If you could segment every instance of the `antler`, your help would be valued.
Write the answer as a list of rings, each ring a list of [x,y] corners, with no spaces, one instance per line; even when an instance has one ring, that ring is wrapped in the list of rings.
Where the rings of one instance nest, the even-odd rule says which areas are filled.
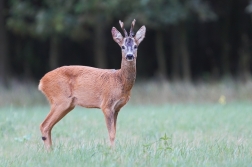
[[[134,19],[132,22],[130,32],[130,36],[133,37],[134,35],[134,31],[133,30],[135,23],[136,20]]]
[[[124,23],[120,20],[119,19],[119,23],[124,32],[126,38],[127,36],[128,38],[128,34],[124,27]]]

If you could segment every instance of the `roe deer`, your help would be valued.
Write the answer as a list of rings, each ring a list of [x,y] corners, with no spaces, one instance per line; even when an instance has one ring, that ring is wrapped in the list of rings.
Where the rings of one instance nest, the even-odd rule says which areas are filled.
[[[146,30],[145,25],[141,27],[134,36],[133,28],[136,20],[133,20],[129,35],[125,29],[123,22],[119,21],[120,25],[124,32],[125,36],[124,38],[119,31],[114,27],[111,29],[113,39],[121,48],[122,54],[121,69],[117,70],[111,69],[102,69],[85,66],[63,66],[47,73],[40,81],[38,88],[47,98],[50,104],[50,112],[40,126],[43,140],[46,148],[50,149],[52,144],[51,137],[51,131],[54,125],[59,121],[77,105],[88,108],[99,108],[103,111],[109,135],[110,145],[114,147],[114,142],[116,131],[116,126],[117,116],[120,110],[128,101],[130,97],[130,92],[136,79],[136,67],[137,49],[139,45],[145,37]]]

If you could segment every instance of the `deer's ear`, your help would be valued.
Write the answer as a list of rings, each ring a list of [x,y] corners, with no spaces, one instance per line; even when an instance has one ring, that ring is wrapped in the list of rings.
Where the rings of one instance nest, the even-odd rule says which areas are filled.
[[[121,45],[123,41],[123,37],[119,31],[114,27],[113,27],[111,31],[113,39],[114,39],[114,41],[120,45]]]
[[[141,43],[145,36],[146,31],[146,27],[144,26],[142,26],[137,32],[134,38],[135,38],[137,45],[139,45]]]

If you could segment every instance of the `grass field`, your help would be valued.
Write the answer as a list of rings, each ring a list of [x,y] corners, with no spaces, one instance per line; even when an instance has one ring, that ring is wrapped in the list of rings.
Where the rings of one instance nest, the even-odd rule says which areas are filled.
[[[225,105],[217,104],[176,104],[152,105],[135,105],[129,104],[123,108],[119,114],[116,141],[116,148],[111,150],[108,146],[108,136],[103,116],[101,110],[93,109],[76,108],[55,126],[52,133],[53,137],[54,150],[48,153],[44,150],[39,129],[39,124],[43,121],[49,110],[48,106],[34,107],[13,107],[9,106],[0,108],[0,166],[22,167],[53,166],[71,166],[75,167],[82,166],[135,166],[139,167],[144,166],[183,166],[187,167],[194,166],[208,166],[247,167],[252,166],[252,104],[245,102],[232,102]]]

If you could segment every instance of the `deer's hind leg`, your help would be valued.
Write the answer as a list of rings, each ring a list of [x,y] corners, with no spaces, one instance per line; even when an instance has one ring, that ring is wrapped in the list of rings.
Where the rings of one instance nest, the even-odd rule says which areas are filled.
[[[72,103],[72,100],[67,100],[69,101],[62,101],[61,103],[51,104],[51,109],[49,113],[43,122],[41,123],[40,128],[42,135],[42,139],[44,142],[45,146],[47,149],[48,150],[51,148],[52,144],[51,135],[51,131],[54,125],[59,121],[68,113],[75,107]]]

